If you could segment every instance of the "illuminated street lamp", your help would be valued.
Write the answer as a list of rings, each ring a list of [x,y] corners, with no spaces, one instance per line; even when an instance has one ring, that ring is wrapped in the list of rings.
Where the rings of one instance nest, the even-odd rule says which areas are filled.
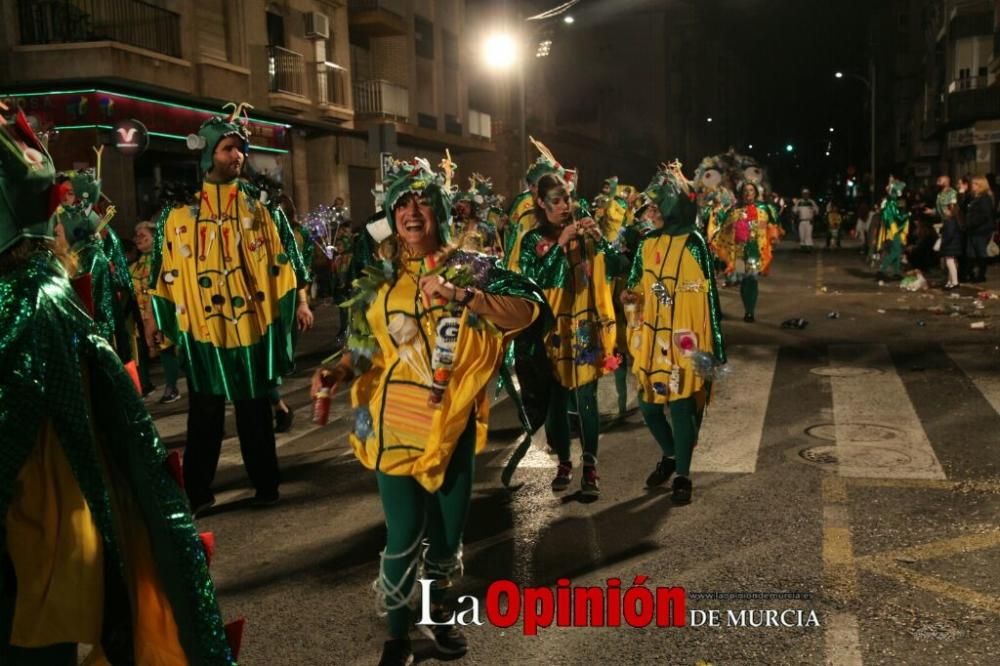
[[[563,20],[566,24],[570,24],[574,23],[575,19],[570,15],[566,15]]]
[[[489,68],[498,71],[507,71],[518,61],[517,44],[513,36],[508,33],[496,33],[489,36],[484,40],[482,50],[483,63]]]
[[[794,151],[794,146],[790,143],[786,144],[785,148],[786,152],[791,153]]]
[[[483,41],[482,58],[486,67],[496,72],[508,72],[516,67],[519,82],[520,94],[519,124],[520,146],[520,173],[525,173],[527,169],[526,90],[525,67],[525,61],[521,40],[513,32],[498,32],[490,35]],[[539,58],[548,56],[552,45],[552,40],[547,38],[539,43],[535,56]]]

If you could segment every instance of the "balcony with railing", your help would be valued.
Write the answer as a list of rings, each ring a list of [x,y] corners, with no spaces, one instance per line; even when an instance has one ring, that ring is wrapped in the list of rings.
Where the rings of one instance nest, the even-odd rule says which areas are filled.
[[[57,84],[62,81],[115,82],[123,80],[140,81],[146,86],[177,92],[190,93],[195,87],[195,69],[184,57],[180,15],[142,0],[0,0],[2,7],[14,10],[15,42],[5,54],[8,84],[23,85]]]
[[[403,0],[349,0],[348,5],[349,26],[352,32],[363,33],[372,37],[407,35],[408,25],[404,17],[406,13]]]
[[[300,113],[310,106],[310,101],[306,94],[306,85],[305,62],[302,54],[282,47],[274,46],[266,46],[267,75],[269,99],[271,107],[277,110],[292,113]]]
[[[180,15],[140,0],[18,0],[18,14],[21,44],[32,45],[111,41],[149,50],[176,58],[181,58]]]
[[[1000,118],[1000,85],[991,81],[989,76],[977,76],[957,79],[948,86],[947,117],[949,124],[955,126],[969,124],[979,120]]]
[[[364,80],[355,82],[353,86],[355,116],[375,116],[385,118],[404,123],[409,121],[409,92],[407,88],[384,80]]]
[[[348,73],[342,66],[330,62],[316,63],[316,73],[317,81],[316,96],[319,107],[320,113],[324,118],[341,121],[348,120],[353,117],[348,101]]]

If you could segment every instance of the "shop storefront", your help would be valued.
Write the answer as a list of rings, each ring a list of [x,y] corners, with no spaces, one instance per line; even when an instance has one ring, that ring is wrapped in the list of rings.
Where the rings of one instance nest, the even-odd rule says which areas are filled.
[[[222,112],[221,109],[203,108],[111,90],[88,88],[0,95],[1,99],[12,108],[21,107],[37,130],[49,136],[49,148],[58,169],[65,170],[93,167],[96,160],[94,147],[105,146],[102,157],[102,178],[105,192],[119,211],[113,223],[117,229],[131,235],[130,225],[154,215],[160,188],[167,183],[198,183],[197,154],[186,147],[186,139],[207,119]],[[292,142],[290,125],[253,118],[248,122],[253,140],[249,162],[254,169],[282,182],[287,178]],[[125,137],[133,127],[127,121],[136,121],[147,136],[142,151],[116,149],[116,129],[125,124]]]
[[[997,172],[1000,165],[1000,120],[980,121],[969,127],[948,132],[947,144],[955,176],[971,175],[984,175]]]

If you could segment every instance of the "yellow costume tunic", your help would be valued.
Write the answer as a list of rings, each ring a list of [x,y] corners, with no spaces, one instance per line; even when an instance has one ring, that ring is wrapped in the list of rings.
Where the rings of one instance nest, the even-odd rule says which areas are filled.
[[[743,273],[767,275],[773,257],[772,242],[779,238],[778,233],[780,229],[774,222],[775,218],[770,207],[766,204],[760,202],[749,206],[741,206],[730,209],[714,239],[713,247],[716,251],[719,258],[725,262],[727,275],[735,273],[738,261],[744,262]]]
[[[704,380],[694,372],[690,353],[701,351],[722,355],[721,330],[717,323],[717,297],[710,271],[706,272],[708,253],[703,238],[696,232],[681,235],[653,234],[644,240],[637,255],[630,280],[630,289],[641,296],[636,310],[627,309],[629,350],[634,360],[632,366],[645,402],[661,404],[694,396],[704,399]],[[693,341],[695,346],[686,350],[680,348],[682,336]],[[664,289],[654,288],[658,283]]]
[[[366,467],[390,475],[414,477],[428,492],[435,492],[442,484],[450,459],[474,408],[476,425],[476,452],[481,451],[486,445],[489,408],[487,385],[501,364],[505,342],[518,331],[501,332],[493,327],[471,321],[469,309],[463,309],[451,379],[440,404],[437,408],[427,405],[432,382],[431,360],[438,320],[449,313],[440,305],[426,309],[418,286],[423,260],[408,260],[394,284],[383,284],[365,314],[377,344],[373,366],[356,381],[352,390],[352,402],[355,409],[367,407],[373,421],[369,432],[351,433],[350,440],[359,461]]]
[[[519,198],[513,204],[509,218],[511,240],[510,247],[506,249],[505,263],[507,268],[515,272],[519,272],[521,247],[525,235],[538,227],[534,212],[535,206],[535,201],[530,191],[521,194]]]
[[[292,368],[297,283],[304,281],[301,257],[286,219],[276,223],[270,210],[248,194],[238,182],[223,184],[204,183],[199,206],[172,209],[156,233],[161,263],[153,268],[153,305],[160,328],[187,358],[188,378],[194,391],[225,396],[229,399],[249,399],[261,396]]]
[[[524,250],[520,258],[520,272],[535,281],[542,289],[556,320],[555,327],[545,335],[545,349],[558,381],[566,388],[577,388],[593,382],[609,372],[606,361],[614,352],[616,331],[612,289],[613,277],[627,270],[626,261],[603,237],[597,244],[591,241],[573,243],[567,255],[559,244],[545,239],[537,229],[524,236]]]

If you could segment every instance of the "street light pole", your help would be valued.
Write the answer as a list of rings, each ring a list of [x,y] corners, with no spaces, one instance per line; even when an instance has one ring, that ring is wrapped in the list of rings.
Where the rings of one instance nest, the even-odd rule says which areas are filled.
[[[870,195],[872,205],[874,206],[876,199],[877,184],[876,177],[876,131],[877,126],[876,121],[876,72],[874,58],[870,62],[870,84],[871,130],[871,175],[872,179]]]
[[[866,85],[870,94],[870,111],[871,115],[870,124],[871,145],[870,148],[870,163],[871,177],[870,196],[871,204],[874,205],[876,200],[876,149],[877,133],[876,110],[876,72],[874,58],[869,63],[869,79],[853,73],[847,73],[846,76],[850,76],[857,79]],[[838,70],[835,74],[835,78],[842,79],[846,74]]]

